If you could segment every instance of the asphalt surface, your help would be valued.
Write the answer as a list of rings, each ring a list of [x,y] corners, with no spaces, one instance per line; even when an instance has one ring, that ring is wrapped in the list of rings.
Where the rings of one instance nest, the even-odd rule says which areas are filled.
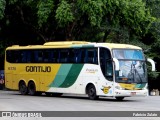
[[[64,94],[63,96],[59,97],[47,97],[44,93],[40,96],[21,95],[19,92],[15,91],[8,91],[0,90],[0,111],[2,112],[6,111],[17,112],[15,111],[22,112],[26,112],[24,111],[31,112],[45,112],[43,113],[47,115],[47,114],[52,116],[50,117],[43,117],[41,118],[30,116],[30,118],[26,117],[16,117],[14,114],[14,118],[8,118],[0,117],[0,120],[2,119],[6,120],[11,119],[16,120],[16,119],[20,120],[24,119],[34,119],[38,120],[43,119],[47,120],[45,119],[65,120],[71,120],[75,119],[90,120],[100,120],[102,119],[107,120],[105,119],[112,120],[128,120],[126,116],[130,116],[130,114],[128,115],[128,111],[132,113],[133,111],[133,116],[130,117],[129,120],[160,120],[160,96],[135,97],[128,97],[126,98],[122,101],[118,101],[114,98],[104,97],[102,97],[98,100],[89,100],[87,96],[86,95],[82,95]],[[142,115],[147,115],[152,115],[148,117]],[[58,115],[54,117],[53,118],[54,114]],[[158,111],[157,117],[155,113],[156,112],[157,113]],[[107,114],[110,116],[112,117],[108,117]],[[67,114],[66,116],[63,114]],[[81,111],[83,112],[78,112]],[[119,116],[121,117],[116,117]]]

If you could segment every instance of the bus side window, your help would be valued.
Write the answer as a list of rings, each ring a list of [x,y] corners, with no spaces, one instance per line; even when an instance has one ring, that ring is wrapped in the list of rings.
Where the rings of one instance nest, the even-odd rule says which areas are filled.
[[[52,49],[50,52],[49,57],[49,61],[52,63],[57,63],[58,61],[58,50],[56,49]]]
[[[38,50],[37,50],[33,52],[33,57],[31,57],[32,61],[32,62],[37,63],[42,62],[43,58],[42,59],[43,55],[42,57],[42,51]],[[33,59],[34,57],[34,61]]]
[[[68,58],[68,63],[76,63],[76,57],[75,50],[73,49],[69,49],[68,53],[69,51],[68,55],[69,53]]]
[[[42,62],[43,62],[43,52],[42,51],[38,51],[38,61],[35,62],[39,62],[37,63]]]
[[[24,50],[22,51],[21,52],[21,61],[22,63],[26,63],[27,62],[26,55],[26,51]]]
[[[50,54],[51,52],[47,50],[44,50],[43,53],[43,61],[44,63],[48,63],[49,61]]]
[[[81,52],[80,63],[85,63],[86,59],[86,49],[81,49]]]
[[[54,54],[52,49],[50,50],[48,50],[48,61],[49,63],[53,63],[53,56]]]
[[[98,63],[97,50],[96,49],[92,49],[88,51],[88,63],[97,64]]]
[[[98,64],[98,53],[97,55],[98,50],[96,48],[94,51],[94,57],[93,62],[94,64]]]
[[[12,50],[7,50],[6,53],[6,58],[8,62],[13,63],[14,61],[14,51]]]
[[[54,52],[54,59],[55,63],[59,63],[60,61],[60,53],[59,49],[56,49]]]
[[[28,51],[26,51],[26,61],[27,63],[31,63],[32,59],[31,61],[31,57],[33,53],[34,52]]]
[[[69,50],[67,49],[61,49],[60,52],[60,63],[68,63]]]
[[[84,63],[86,63],[97,64],[98,62],[97,52],[97,48],[88,48],[87,50],[86,48],[85,54]]]
[[[16,63],[20,62],[20,52],[17,50],[15,50],[14,53],[14,62]]]
[[[87,54],[88,52],[87,56],[88,58],[87,63],[93,63],[94,59],[94,51],[90,50],[88,50]]]
[[[82,55],[82,50],[80,49],[76,49],[74,50],[75,54],[75,58],[74,58],[76,63],[82,63],[82,62],[81,59],[82,61],[81,53]]]

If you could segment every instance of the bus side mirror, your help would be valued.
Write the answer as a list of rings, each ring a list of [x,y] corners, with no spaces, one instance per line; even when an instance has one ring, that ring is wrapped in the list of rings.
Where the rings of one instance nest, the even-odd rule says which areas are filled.
[[[115,58],[113,58],[113,60],[115,64],[115,70],[117,71],[121,70],[119,68],[119,61]]]
[[[151,63],[152,67],[152,71],[155,71],[155,63],[152,59],[148,58],[147,57],[147,61]]]

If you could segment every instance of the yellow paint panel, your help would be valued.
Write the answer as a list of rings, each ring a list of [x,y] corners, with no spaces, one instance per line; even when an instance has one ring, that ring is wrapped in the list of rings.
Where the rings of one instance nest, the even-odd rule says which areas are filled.
[[[39,91],[46,91],[50,88],[48,86],[52,83],[55,78],[56,75],[61,65],[62,64],[13,64],[7,63],[5,67],[5,72],[7,73],[5,77],[6,83],[6,87],[11,89],[18,90],[18,84],[20,80],[24,80],[28,86],[28,84],[29,80],[33,80],[35,82],[36,86],[36,90]],[[44,70],[46,66],[48,66],[50,67],[50,71],[49,72],[45,72],[40,70],[27,71],[27,66],[35,66],[33,67],[38,66],[38,67],[40,66],[44,68]]]
[[[131,90],[135,89],[135,84],[129,84],[119,83],[121,87],[127,89]]]
[[[49,75],[41,76],[44,78],[40,78],[40,87],[41,91],[47,91],[49,89],[49,85],[52,83],[55,78],[58,71],[61,65],[62,64],[54,64],[56,65],[52,66],[52,71]]]
[[[12,80],[12,75],[11,74],[7,74],[7,76],[5,78],[5,87],[8,88],[12,89],[13,85]]]

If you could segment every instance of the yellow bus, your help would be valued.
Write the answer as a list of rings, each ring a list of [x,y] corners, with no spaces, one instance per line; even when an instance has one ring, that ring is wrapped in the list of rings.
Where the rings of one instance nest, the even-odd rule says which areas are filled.
[[[6,88],[14,90],[19,90],[21,94],[39,95],[43,93],[50,96],[59,96],[64,93],[81,94],[87,94],[90,99],[97,99],[99,96],[114,97],[118,100],[123,100],[124,97],[137,96],[147,96],[148,94],[147,69],[146,65],[146,61],[150,62],[152,66],[152,71],[156,70],[155,69],[155,65],[153,59],[146,59],[141,48],[140,47],[126,44],[104,43],[96,43],[81,41],[66,41],[62,42],[47,42],[42,45],[32,45],[24,46],[14,45],[6,48],[5,59],[5,84]]]

